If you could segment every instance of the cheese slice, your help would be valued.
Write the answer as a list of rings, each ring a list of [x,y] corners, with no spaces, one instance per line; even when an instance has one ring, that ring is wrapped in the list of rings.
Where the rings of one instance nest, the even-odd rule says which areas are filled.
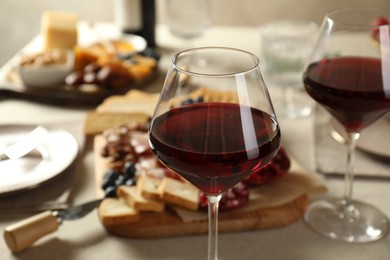
[[[43,46],[45,50],[54,49],[58,48],[66,50],[69,49],[73,49],[77,44],[78,39],[77,30],[77,25],[78,17],[72,13],[62,12],[44,11],[42,15],[41,27],[43,39]]]

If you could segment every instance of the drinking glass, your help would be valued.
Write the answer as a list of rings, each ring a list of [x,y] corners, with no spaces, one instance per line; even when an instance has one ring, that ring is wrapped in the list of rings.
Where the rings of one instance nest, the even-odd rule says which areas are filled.
[[[170,31],[173,35],[183,39],[187,46],[185,47],[187,48],[191,47],[191,41],[198,37],[202,36],[210,24],[210,0],[166,0],[167,21],[168,27]]]
[[[260,169],[273,159],[280,146],[280,130],[267,89],[260,69],[258,57],[245,51],[231,48],[217,47],[205,47],[192,49],[180,52],[174,56],[170,65],[161,94],[149,126],[149,140],[151,148],[158,159],[165,165],[179,174],[206,194],[209,205],[209,240],[208,259],[217,259],[217,245],[218,207],[222,193],[233,187],[241,180]],[[193,61],[198,58],[207,59],[208,63],[204,67]],[[193,96],[194,93],[205,93],[201,96]]]
[[[315,22],[303,20],[288,20],[285,19],[272,21],[261,27],[260,31],[261,43],[261,51],[264,73],[265,78],[270,87],[278,87],[282,93],[282,97],[274,102],[277,109],[278,115],[292,119],[304,117],[310,115],[311,111],[311,105],[304,97],[305,94],[303,90],[302,77],[305,64],[309,56],[316,39],[319,28]]]
[[[390,12],[382,9],[353,7],[334,10],[327,14],[323,23],[321,32],[306,69],[304,76],[305,89],[312,98],[321,105],[342,125],[346,132],[347,160],[347,165],[345,177],[345,190],[343,198],[315,201],[309,206],[305,216],[305,220],[309,227],[326,237],[349,242],[365,242],[374,241],[386,235],[389,228],[388,218],[374,206],[352,199],[353,183],[353,171],[355,156],[355,148],[361,131],[388,112],[390,107],[390,48],[389,25],[380,25],[380,16],[388,19]]]

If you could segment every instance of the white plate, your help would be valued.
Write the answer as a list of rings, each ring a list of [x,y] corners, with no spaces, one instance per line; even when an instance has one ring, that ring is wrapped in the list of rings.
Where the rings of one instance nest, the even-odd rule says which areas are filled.
[[[76,140],[71,134],[64,130],[45,126],[49,130],[47,135],[39,146],[29,155],[16,160],[10,160],[0,161],[0,195],[3,195],[27,189],[31,189],[63,172],[76,158],[78,151],[78,145]],[[36,127],[35,125],[2,125],[0,128],[0,149],[15,142],[19,138],[28,133]]]
[[[387,117],[383,117],[383,118],[379,120],[369,127],[367,129],[363,130],[360,138],[358,142],[358,148],[365,151],[379,156],[384,157],[390,158],[390,122]]]
[[[363,130],[357,144],[357,148],[361,150],[372,154],[378,156],[386,158],[390,158],[390,121],[388,116],[384,116],[384,117],[380,119],[370,126]],[[336,131],[342,136],[345,136],[345,132],[340,124],[335,121],[337,120],[331,120],[331,123]]]

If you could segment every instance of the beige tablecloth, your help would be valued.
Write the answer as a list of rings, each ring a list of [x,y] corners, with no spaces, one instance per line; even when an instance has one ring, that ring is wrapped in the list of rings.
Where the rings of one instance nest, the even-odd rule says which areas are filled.
[[[108,259],[112,260],[131,259],[143,260],[150,259],[185,260],[206,259],[207,247],[207,236],[191,236],[178,238],[145,240],[120,238],[107,234],[100,224],[96,212],[93,212],[82,219],[63,223],[58,231],[40,240],[27,250],[15,256],[10,253],[2,239],[0,239],[0,259],[73,259],[77,260],[92,259]],[[327,260],[332,259],[355,260],[388,260],[390,255],[390,237],[374,243],[357,245],[330,240],[317,235],[307,228],[303,222],[300,221],[286,227],[277,229],[223,234],[219,235],[219,251],[220,259],[228,260],[243,259],[304,260]],[[282,142],[289,153],[312,174],[324,180],[329,190],[328,195],[342,195],[343,180],[339,178],[324,177],[315,171],[314,156],[314,116],[302,119],[294,120],[279,118],[282,131]],[[3,99],[0,103],[0,123],[43,123],[63,121],[83,122],[87,110],[53,107],[19,100]],[[197,45],[220,45],[236,47],[258,53],[260,42],[257,28],[243,27],[213,27],[205,37],[197,41]],[[85,148],[80,155],[74,175],[77,176],[71,187],[74,203],[86,201],[95,197],[93,158],[90,140],[87,140]],[[354,197],[377,206],[390,216],[390,205],[387,200],[390,195],[389,182],[384,180],[366,179],[355,181]],[[159,68],[165,70],[172,51],[171,47],[177,45],[167,32],[166,27],[159,27],[157,40],[164,55]],[[8,225],[31,215],[31,213],[15,214],[4,214],[0,213],[0,230]],[[145,87],[145,91],[157,91],[163,82],[159,81]],[[38,190],[27,194],[26,196],[38,197]],[[271,94],[278,93],[271,88]]]

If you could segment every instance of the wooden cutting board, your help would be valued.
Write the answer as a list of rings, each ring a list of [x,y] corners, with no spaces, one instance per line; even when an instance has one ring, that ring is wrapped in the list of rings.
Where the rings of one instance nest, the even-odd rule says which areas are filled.
[[[231,212],[228,214],[220,214],[218,230],[220,233],[246,231],[260,229],[268,229],[286,226],[300,220],[308,203],[307,195],[304,195],[288,203],[280,206],[269,208],[261,208],[248,212]],[[139,222],[123,225],[104,226],[109,233],[120,236],[138,238],[155,238],[172,237],[205,234],[208,232],[208,224],[207,220],[184,222],[172,211],[168,211],[161,213],[157,213],[143,214]]]
[[[295,222],[301,219],[308,204],[308,195],[303,195],[282,205],[271,207],[262,207],[243,212],[233,210],[229,212],[221,213],[219,217],[219,232],[235,232],[251,230],[268,229],[286,226]],[[171,209],[167,209],[164,213],[141,213],[141,220],[135,223],[115,225],[103,225],[108,232],[115,235],[134,238],[157,238],[172,237],[205,234],[208,232],[208,223],[207,219],[195,221],[185,222]],[[104,145],[105,141],[101,135],[96,135],[94,141],[96,182],[98,196],[102,196],[101,184],[103,175],[107,168],[107,160],[101,157],[100,153],[101,149]]]

